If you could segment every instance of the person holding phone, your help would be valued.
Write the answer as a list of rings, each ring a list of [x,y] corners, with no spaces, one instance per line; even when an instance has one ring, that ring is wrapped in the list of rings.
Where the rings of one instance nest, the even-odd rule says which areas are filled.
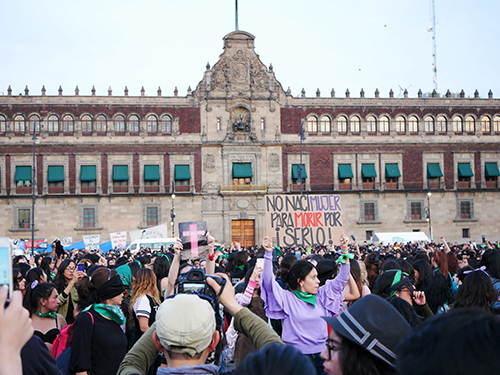
[[[57,312],[62,315],[68,324],[74,323],[74,309],[78,301],[78,294],[76,285],[80,279],[84,277],[84,272],[77,270],[75,262],[71,259],[65,259],[60,265],[56,276],[54,280],[54,283],[59,294],[58,296],[60,303],[59,308]]]
[[[317,374],[324,374],[323,365],[324,360],[320,358],[328,332],[326,324],[322,317],[333,317],[339,313],[344,298],[343,289],[349,279],[350,273],[349,258],[344,257],[345,263],[341,265],[339,273],[335,279],[327,281],[321,288],[316,269],[309,261],[299,260],[293,264],[285,278],[290,290],[283,290],[274,278],[273,271],[271,238],[265,237],[263,241],[263,246],[265,250],[265,260],[263,272],[261,278],[261,296],[265,303],[267,317],[273,319],[281,319],[283,328],[282,338],[285,343],[293,346],[303,353],[309,356],[315,365]],[[342,253],[348,253],[348,238],[344,233],[340,239]]]

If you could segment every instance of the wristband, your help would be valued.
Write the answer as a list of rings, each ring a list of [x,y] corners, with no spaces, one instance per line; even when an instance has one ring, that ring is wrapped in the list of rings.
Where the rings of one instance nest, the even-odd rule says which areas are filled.
[[[209,254],[209,259],[210,261],[214,261],[216,255],[215,252],[213,253],[210,255]]]

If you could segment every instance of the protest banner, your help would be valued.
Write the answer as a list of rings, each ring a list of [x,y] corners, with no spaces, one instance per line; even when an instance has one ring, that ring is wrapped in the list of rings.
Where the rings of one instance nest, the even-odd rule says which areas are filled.
[[[278,246],[301,246],[305,247],[309,246],[320,245],[327,246],[335,244],[340,244],[339,240],[343,232],[340,199],[340,195],[267,195],[265,198],[266,214],[266,231],[267,235],[272,236],[273,243]]]
[[[60,242],[63,247],[67,247],[71,245],[73,243],[72,238],[73,237],[66,237],[62,238],[59,238],[59,240]]]
[[[160,225],[142,230],[133,231],[129,231],[130,239],[131,242],[138,240],[144,239],[163,238],[169,238],[167,224],[160,224]]]
[[[194,259],[208,259],[207,225],[207,222],[184,222],[179,224],[179,231],[183,246],[183,250],[181,253],[181,260]]]
[[[127,232],[125,231],[121,231],[123,232],[118,232],[110,233],[110,237],[111,245],[113,249],[116,247],[121,248],[125,248],[126,246],[126,238]]]
[[[39,251],[46,250],[48,246],[48,240],[46,239],[35,239],[34,242],[34,249]],[[31,240],[25,240],[24,244],[26,250],[31,250],[32,246],[31,244]]]
[[[83,236],[84,246],[85,244],[85,249],[91,251],[97,251],[99,248],[100,239],[100,235],[85,235],[87,236]]]

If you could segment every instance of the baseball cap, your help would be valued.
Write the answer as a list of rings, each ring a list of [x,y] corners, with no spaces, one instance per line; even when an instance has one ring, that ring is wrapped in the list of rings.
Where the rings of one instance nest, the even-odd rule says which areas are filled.
[[[162,346],[171,352],[176,353],[185,353],[191,356],[201,352],[209,346],[212,341],[213,335],[216,329],[215,313],[210,303],[196,295],[183,294],[179,294],[174,297],[167,299],[161,304],[157,312],[156,319],[156,332]]]

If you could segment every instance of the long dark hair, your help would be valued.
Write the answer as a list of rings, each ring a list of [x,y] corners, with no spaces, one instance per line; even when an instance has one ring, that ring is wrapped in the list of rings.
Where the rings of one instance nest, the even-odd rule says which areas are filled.
[[[28,271],[26,278],[26,286],[36,280],[37,281],[40,283],[43,281],[41,280],[44,274],[44,272],[41,268],[37,267],[35,267]]]
[[[481,259],[480,265],[482,266],[484,265],[488,274],[495,278],[500,279],[500,252],[494,248],[486,250]]]
[[[64,273],[66,269],[71,263],[75,264],[75,268],[76,266],[76,262],[71,259],[65,259],[59,266],[57,270],[57,273],[53,281],[59,293],[62,293],[68,284],[65,277],[64,278]]]
[[[483,272],[478,270],[470,273],[465,276],[463,283],[459,288],[453,304],[450,308],[457,309],[455,308],[476,307],[488,310],[491,303],[497,301],[497,293],[491,282],[491,279]]]
[[[53,281],[52,278],[52,271],[50,267],[51,263],[53,262],[53,258],[50,256],[48,256],[43,258],[40,264],[40,268],[46,273],[48,282],[49,281]]]
[[[97,289],[109,280],[109,278],[113,277],[117,274],[116,270],[110,270],[105,267],[100,267],[93,272],[91,280],[87,275],[81,279],[77,288],[79,299],[79,306],[81,311],[90,305],[89,300],[90,295],[93,291]],[[103,301],[96,301],[99,303]]]
[[[415,286],[417,290],[421,291],[423,287],[423,284],[425,279],[432,271],[431,267],[427,261],[420,259],[416,261],[412,264],[412,265],[414,269],[415,270],[419,272],[419,276],[416,280]]]
[[[305,260],[298,260],[293,264],[288,274],[282,276],[282,281],[288,285],[290,290],[299,290],[300,280],[304,280],[309,273],[311,272],[314,267],[313,264]]]
[[[55,284],[46,282],[44,283],[36,283],[32,289],[32,283],[26,286],[26,291],[25,295],[23,299],[23,306],[28,310],[31,316],[33,311],[37,309],[40,300],[44,299],[48,300],[55,289]]]
[[[445,304],[451,302],[453,298],[452,292],[450,290],[449,284],[447,278],[442,273],[438,272],[431,272],[425,279],[423,285],[423,290],[425,293],[427,303],[432,312],[436,314],[439,308]]]

